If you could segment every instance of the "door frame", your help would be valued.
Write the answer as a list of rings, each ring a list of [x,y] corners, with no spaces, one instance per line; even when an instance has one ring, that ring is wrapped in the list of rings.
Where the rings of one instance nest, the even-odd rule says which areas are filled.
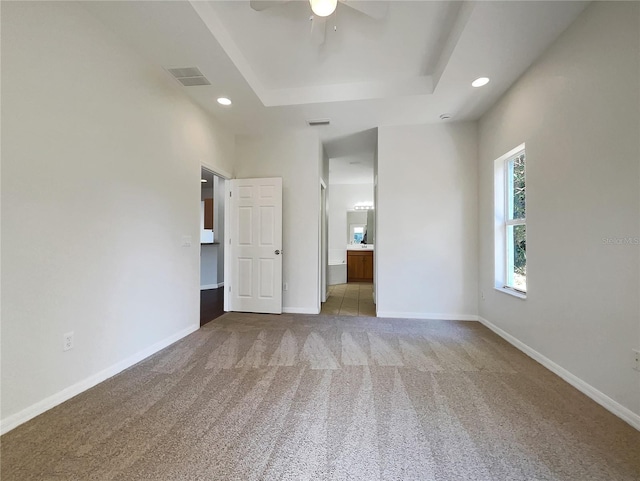
[[[232,286],[233,277],[231,271],[231,257],[229,235],[227,235],[225,240],[224,259],[225,287],[224,285],[225,294],[228,294],[228,286]],[[224,224],[225,233],[230,233],[230,204],[229,200],[231,196],[231,186],[230,179],[225,179],[225,204],[224,209],[225,213]],[[225,312],[229,312],[229,307],[230,301],[228,295],[224,295],[223,302],[223,308]]]
[[[327,268],[328,246],[327,211],[327,184],[320,178],[319,200],[320,204],[319,215],[319,232],[318,279],[318,314],[321,310],[322,304],[327,298]]]
[[[201,161],[199,174],[200,176],[203,168],[211,172],[222,180],[224,184],[225,196],[228,186],[228,181],[231,177],[231,174],[205,161]],[[224,288],[226,285],[226,280],[228,272],[227,261],[227,255],[228,249],[224,247],[223,264],[224,286],[222,286],[224,303],[223,307],[226,312],[227,297],[224,293]],[[228,207],[228,202],[225,197],[224,208],[224,227],[225,237],[227,237]],[[198,262],[198,286],[200,286],[201,272],[201,262]],[[198,241],[199,249],[199,254],[200,256],[202,247]],[[200,212],[201,205],[198,201],[198,212]],[[200,303],[200,294],[198,294],[199,305]],[[198,223],[198,233],[200,228]]]

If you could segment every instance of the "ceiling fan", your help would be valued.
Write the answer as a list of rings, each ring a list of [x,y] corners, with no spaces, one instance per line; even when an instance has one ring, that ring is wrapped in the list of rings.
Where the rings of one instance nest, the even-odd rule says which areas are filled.
[[[310,5],[312,12],[311,18],[312,22],[311,39],[312,43],[319,45],[323,44],[326,36],[327,20],[335,11],[339,4],[357,11],[377,20],[384,18],[387,14],[388,8],[388,1],[363,1],[333,0],[309,0]],[[260,11],[280,5],[288,3],[296,0],[250,0],[250,5],[253,10]]]

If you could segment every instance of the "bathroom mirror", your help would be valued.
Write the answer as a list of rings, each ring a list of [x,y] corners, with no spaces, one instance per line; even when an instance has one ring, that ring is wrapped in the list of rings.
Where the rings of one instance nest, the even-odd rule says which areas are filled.
[[[370,230],[368,224],[368,210],[355,210],[353,211],[347,211],[347,234],[348,244],[359,244],[364,243],[371,244],[372,242],[370,238]]]
[[[367,244],[375,244],[375,212],[372,208],[367,211]]]

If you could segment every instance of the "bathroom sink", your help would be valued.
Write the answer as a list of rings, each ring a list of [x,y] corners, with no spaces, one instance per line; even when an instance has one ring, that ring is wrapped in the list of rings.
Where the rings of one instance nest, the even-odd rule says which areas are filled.
[[[374,245],[372,244],[351,244],[347,245],[347,250],[374,250]]]

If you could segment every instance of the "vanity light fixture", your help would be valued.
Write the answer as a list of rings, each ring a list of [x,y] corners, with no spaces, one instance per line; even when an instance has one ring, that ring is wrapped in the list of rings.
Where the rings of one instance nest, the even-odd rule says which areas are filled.
[[[205,183],[208,181],[205,179],[201,179],[201,183]]]
[[[372,203],[367,203],[363,202],[355,205],[354,206],[354,210],[369,210],[374,208]]]
[[[224,106],[229,106],[232,104],[231,100],[225,97],[221,97],[217,99],[217,101],[218,103]]]
[[[471,85],[474,87],[481,87],[489,83],[490,79],[486,77],[480,77],[473,81]]]
[[[337,4],[337,0],[309,0],[313,13],[317,16],[322,17],[326,17],[332,14],[336,10]]]

